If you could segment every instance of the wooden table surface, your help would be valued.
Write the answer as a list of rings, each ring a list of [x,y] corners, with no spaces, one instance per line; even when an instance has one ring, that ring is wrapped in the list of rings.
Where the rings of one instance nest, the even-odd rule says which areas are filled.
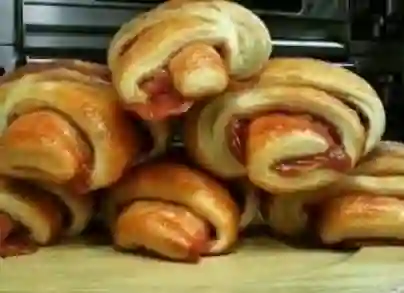
[[[0,260],[0,292],[14,293],[83,292],[139,293],[156,292],[168,292],[223,293],[228,292],[303,293],[373,293],[404,292],[404,247],[368,247],[356,252],[348,253],[314,250],[304,250],[291,248],[277,241],[266,239],[255,239],[243,244],[236,253],[226,256],[206,258],[198,265],[191,265],[171,263],[129,254],[118,253],[106,246],[89,247],[82,244],[75,244],[43,249],[31,256]]]

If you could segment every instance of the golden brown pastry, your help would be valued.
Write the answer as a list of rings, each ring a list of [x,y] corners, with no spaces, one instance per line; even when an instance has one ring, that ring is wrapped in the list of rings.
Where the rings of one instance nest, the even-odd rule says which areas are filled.
[[[116,181],[139,154],[141,147],[141,142],[135,134],[132,122],[128,120],[119,105],[117,95],[110,82],[108,69],[100,65],[72,60],[63,60],[37,65],[28,65],[6,76],[1,80],[0,89],[6,87],[3,103],[0,108],[0,173],[8,176],[67,186],[73,193],[84,193],[107,186]]]
[[[363,154],[368,153],[380,139],[385,129],[385,113],[379,97],[367,82],[350,71],[319,60],[304,58],[271,58],[259,77],[244,84],[239,84],[221,96],[192,109],[185,125],[185,141],[189,154],[202,166],[217,175],[226,178],[248,177],[255,185],[275,195],[311,190],[327,185],[339,179],[342,174],[350,170]]]
[[[0,257],[16,256],[35,252],[37,248],[36,245],[50,245],[59,238],[64,235],[72,236],[79,235],[87,225],[93,213],[93,203],[91,197],[81,197],[73,196],[67,192],[57,189],[57,195],[53,195],[23,182],[0,178]]]
[[[228,85],[229,77],[236,79],[245,79],[259,72],[271,54],[271,42],[269,33],[264,23],[250,11],[236,3],[219,0],[215,1],[169,1],[158,6],[154,9],[135,18],[121,27],[113,39],[108,52],[108,64],[112,72],[114,83],[126,108],[147,120],[159,120],[186,112],[194,102],[223,92]]]
[[[351,245],[362,245],[370,242],[377,243],[394,240],[404,241],[404,145],[400,143],[383,141],[369,155],[364,158],[353,172],[347,176],[334,189],[336,194],[324,202],[319,208],[321,212],[319,219],[319,229],[321,238],[325,244],[334,244],[347,241]]]
[[[106,213],[113,235],[113,240],[116,246],[122,249],[132,250],[138,248],[145,248],[167,258],[175,260],[194,262],[198,261],[201,255],[216,255],[228,252],[232,249],[237,239],[239,219],[239,212],[228,191],[212,179],[201,173],[183,165],[171,163],[156,163],[141,167],[123,178],[114,186],[110,190],[105,203]]]

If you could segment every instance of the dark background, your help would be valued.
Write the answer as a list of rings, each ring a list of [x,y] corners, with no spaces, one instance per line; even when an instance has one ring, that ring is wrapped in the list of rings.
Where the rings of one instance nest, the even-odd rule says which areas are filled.
[[[267,1],[239,0],[242,4],[255,11],[268,25],[275,43],[274,56],[309,56],[334,62],[357,72],[368,80],[376,89],[382,98],[388,113],[388,128],[385,138],[404,141],[404,131],[401,126],[404,115],[403,87],[404,73],[404,1],[400,0],[279,0]],[[145,11],[161,1],[99,0],[1,0],[0,5],[0,74],[9,71],[19,64],[27,62],[59,57],[79,58],[101,62],[105,62],[105,50],[111,37],[121,24],[136,15]]]

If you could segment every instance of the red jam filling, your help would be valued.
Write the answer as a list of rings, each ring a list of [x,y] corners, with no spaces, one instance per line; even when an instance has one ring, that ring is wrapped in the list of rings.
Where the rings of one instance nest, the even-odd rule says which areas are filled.
[[[177,91],[173,84],[171,76],[168,70],[163,69],[156,73],[150,78],[142,83],[141,88],[151,98],[145,103],[139,103],[133,104],[130,108],[145,120],[162,120],[170,116],[177,116],[187,111],[192,106],[193,102],[185,100],[183,96]]]
[[[282,160],[270,167],[284,176],[298,176],[301,172],[319,168],[331,169],[342,172],[350,168],[351,164],[351,160],[341,145],[338,137],[330,126],[326,123],[309,115],[290,113],[281,113],[277,112],[255,118],[236,118],[228,125],[227,132],[227,138],[228,144],[233,154],[241,164],[245,164],[247,155],[246,143],[249,137],[255,139],[251,136],[259,136],[263,134],[267,137],[268,133],[272,136],[277,135],[281,135],[288,131],[299,130],[308,130],[316,132],[325,138],[328,142],[330,146],[325,152],[309,156],[299,157]],[[258,138],[255,143],[260,143]]]

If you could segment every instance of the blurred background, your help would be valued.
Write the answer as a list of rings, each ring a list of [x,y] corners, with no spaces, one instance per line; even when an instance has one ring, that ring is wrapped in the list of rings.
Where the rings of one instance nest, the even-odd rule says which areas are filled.
[[[309,56],[323,59],[357,72],[367,79],[377,90],[382,98],[388,113],[388,128],[385,138],[404,141],[404,102],[404,0],[279,0],[265,1],[241,0],[237,1],[255,11],[268,25],[275,44],[274,56]],[[0,0],[0,73],[4,74],[20,64],[28,62],[42,62],[54,58],[79,58],[101,62],[105,62],[105,51],[112,35],[122,23],[132,18],[134,14],[142,13],[162,1],[148,0],[140,1],[118,0]]]

